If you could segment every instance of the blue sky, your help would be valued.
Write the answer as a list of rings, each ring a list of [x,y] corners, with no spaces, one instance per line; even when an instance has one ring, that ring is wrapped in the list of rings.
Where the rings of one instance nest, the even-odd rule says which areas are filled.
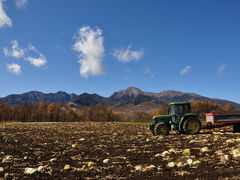
[[[185,92],[192,92],[207,96],[227,99],[240,103],[239,89],[240,85],[238,78],[240,70],[240,2],[236,0],[229,1],[217,0],[164,0],[131,0],[123,0],[119,1],[109,0],[50,0],[0,0],[0,97],[14,93],[20,93],[35,90],[47,93],[61,91],[80,94],[84,92],[97,93],[103,96],[110,96],[113,92],[132,86],[137,87],[145,91],[158,92],[165,90],[177,90]]]

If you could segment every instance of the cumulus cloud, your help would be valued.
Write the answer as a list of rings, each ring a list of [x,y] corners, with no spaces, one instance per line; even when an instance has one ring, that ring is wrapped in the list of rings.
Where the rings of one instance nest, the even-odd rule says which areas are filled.
[[[20,48],[17,40],[14,40],[10,43],[12,44],[11,48],[3,48],[3,52],[5,56],[8,56],[16,58],[22,58],[27,61],[31,64],[36,67],[40,67],[44,66],[47,62],[47,60],[43,54],[34,46],[31,44],[29,44],[27,48]],[[37,57],[29,56],[30,55],[26,56],[25,54],[29,54],[31,52],[37,54]]]
[[[143,57],[144,53],[144,52],[143,48],[141,48],[137,50],[131,50],[131,45],[128,46],[128,47],[124,49],[122,48],[118,49],[114,49],[112,55],[116,58],[117,58],[118,61],[123,63],[127,63],[131,61],[138,61]]]
[[[4,1],[6,0],[0,0],[0,28],[3,27],[7,26],[11,27],[12,25],[12,20],[9,18],[4,9]]]
[[[24,59],[26,60],[31,64],[36,67],[41,67],[45,65],[46,65],[47,61],[45,57],[36,47],[31,44],[28,45],[28,50],[31,51],[32,51],[38,54],[39,57],[33,57],[29,56]]]
[[[193,68],[191,66],[187,66],[183,68],[180,72],[181,75],[184,75],[189,73],[189,71]]]
[[[38,58],[31,57],[27,57],[26,60],[31,64],[36,67],[40,67],[44,66],[47,62],[45,57],[41,54]]]
[[[84,26],[80,28],[79,29],[79,30],[74,38],[75,42],[73,46],[73,50],[79,53],[78,60],[79,58],[80,68],[80,74],[81,76],[86,78],[90,75],[101,75],[105,73],[104,70],[103,66],[104,46],[104,38],[102,35],[102,30],[98,28],[94,29],[93,29],[88,26]]]
[[[12,74],[20,75],[21,71],[21,66],[17,64],[13,63],[11,64],[7,64],[7,68],[9,72],[14,73]]]
[[[146,67],[145,68],[143,71],[144,74],[148,75],[151,79],[154,78],[154,75],[150,68],[148,66]]]
[[[225,69],[226,69],[226,65],[225,64],[221,64],[218,68],[217,70],[217,74],[221,76],[224,75]]]
[[[15,0],[15,5],[16,3],[17,8],[24,8],[28,2],[28,0]]]
[[[14,40],[10,43],[12,44],[11,49],[5,48],[7,47],[3,48],[4,55],[7,56],[18,58],[20,58],[24,56],[24,49],[20,48],[17,40]]]

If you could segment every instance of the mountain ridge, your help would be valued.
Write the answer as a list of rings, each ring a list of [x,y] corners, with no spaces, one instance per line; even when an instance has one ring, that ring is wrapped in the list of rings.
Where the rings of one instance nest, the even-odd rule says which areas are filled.
[[[59,91],[55,93],[43,93],[39,91],[30,91],[25,93],[19,94],[11,94],[5,97],[0,98],[0,102],[1,102],[12,105],[18,104],[31,103],[38,103],[43,101],[46,102],[53,103],[60,102],[58,103],[63,103],[67,102],[76,97],[77,97],[77,95],[73,93],[68,94],[68,93],[61,91]]]
[[[135,87],[129,87],[129,88],[114,92],[110,97],[104,97],[99,95],[95,93],[91,94],[87,93],[83,93],[79,95],[72,93],[67,93],[63,91],[59,91],[55,93],[44,93],[37,91],[31,91],[21,94],[12,94],[2,98],[0,98],[0,102],[12,105],[18,104],[31,103],[38,103],[43,101],[51,103],[67,103],[69,107],[76,108],[81,108],[95,105],[100,104],[106,106],[111,106],[115,110],[123,109],[127,111],[129,108],[134,110],[141,109],[146,109],[147,111],[158,107],[163,104],[167,104],[171,102],[178,101],[187,101],[187,102],[203,100],[217,103],[221,105],[232,104],[236,107],[240,107],[238,103],[222,99],[216,98],[212,98],[204,96],[194,93],[188,93],[179,91],[171,90],[166,90],[158,93],[148,92],[143,91]]]

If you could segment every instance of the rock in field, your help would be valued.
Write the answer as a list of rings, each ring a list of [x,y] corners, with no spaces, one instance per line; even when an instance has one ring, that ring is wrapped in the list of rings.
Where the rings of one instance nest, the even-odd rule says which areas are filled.
[[[105,164],[109,163],[110,161],[110,159],[104,159],[103,162]]]
[[[239,158],[240,156],[240,149],[238,147],[237,149],[233,149],[232,152],[234,158]]]
[[[194,161],[193,161],[192,165],[195,166],[200,164],[202,163],[198,160]]]
[[[155,165],[151,165],[147,167],[146,170],[149,170],[156,169],[156,166]]]
[[[154,156],[156,157],[161,157],[163,155],[159,153]]]
[[[141,165],[137,165],[133,168],[137,171],[141,171],[143,169]]]
[[[12,157],[14,156],[8,155],[4,157],[2,161],[2,163],[12,162],[14,158]]]
[[[225,142],[229,144],[233,144],[237,141],[234,139],[229,139]]]
[[[54,158],[50,159],[50,162],[53,163],[57,161],[57,158]]]
[[[193,163],[193,160],[192,159],[188,159],[187,162],[187,163],[190,167]]]
[[[201,147],[201,152],[209,152],[210,151],[208,147],[203,147],[202,149]]]
[[[181,162],[178,162],[176,166],[179,168],[184,166],[185,165]]]
[[[171,168],[175,167],[175,163],[173,162],[169,162],[167,165],[167,167]]]
[[[25,174],[31,175],[36,173],[37,171],[38,173],[38,169],[36,168],[25,168],[24,173]]]
[[[176,155],[176,150],[172,148],[167,151],[170,153],[175,153]]]
[[[221,163],[227,163],[225,162],[229,161],[229,155],[225,154],[221,156],[220,155],[220,159]]]
[[[162,152],[161,156],[162,154],[162,157],[164,157],[170,154],[170,152],[169,151],[166,151]]]
[[[77,146],[77,144],[72,144],[72,148],[76,148]]]
[[[64,170],[68,170],[68,171],[72,170],[72,167],[69,165],[65,165],[64,168]]]
[[[88,161],[87,166],[90,167],[94,166],[95,163],[93,162],[89,162]]]
[[[41,173],[45,173],[47,169],[47,166],[39,166],[37,169],[37,171]]]

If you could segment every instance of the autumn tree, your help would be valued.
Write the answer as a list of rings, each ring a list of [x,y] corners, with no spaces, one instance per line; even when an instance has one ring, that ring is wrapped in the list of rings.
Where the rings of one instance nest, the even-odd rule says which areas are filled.
[[[47,113],[48,105],[46,102],[43,102],[39,103],[38,107],[36,111],[37,111],[37,121],[40,121],[41,122],[46,120]]]
[[[164,115],[168,114],[168,104],[163,104],[160,108],[153,112],[152,115]]]
[[[236,113],[236,110],[234,106],[232,105],[234,104],[226,104],[223,108],[224,112],[231,114],[232,113]]]
[[[48,116],[50,121],[52,122],[54,120],[54,116],[56,108],[56,105],[53,103],[52,103],[48,105],[47,110],[47,116]]]

